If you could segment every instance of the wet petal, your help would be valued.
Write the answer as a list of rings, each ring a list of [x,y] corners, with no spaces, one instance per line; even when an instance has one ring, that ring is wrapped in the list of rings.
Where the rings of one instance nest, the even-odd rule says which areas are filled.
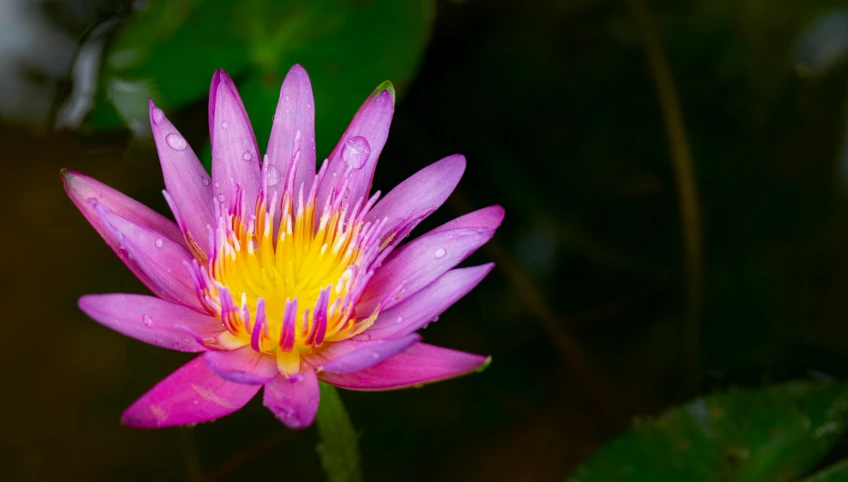
[[[205,356],[210,366],[219,376],[235,383],[256,384],[264,384],[274,379],[278,374],[275,357],[256,352],[249,346],[245,346],[231,351],[208,351]]]
[[[282,199],[282,191],[289,176],[289,172],[296,157],[296,162],[293,183],[294,192],[298,192],[301,185],[304,185],[304,191],[308,192],[316,171],[315,118],[313,94],[309,78],[305,70],[299,65],[294,65],[288,73],[282,85],[267,151],[267,173],[268,199],[273,199],[274,193],[278,195],[277,199]],[[275,215],[275,222],[279,223],[280,213],[278,209]]]
[[[122,415],[121,422],[125,425],[138,428],[159,428],[206,422],[219,418],[234,412],[242,407],[257,393],[261,386],[236,383],[221,378],[210,367],[202,354],[191,361],[160,382],[130,406]]]
[[[95,201],[92,201],[98,215],[106,227],[110,228],[126,254],[154,284],[153,292],[167,299],[173,299],[200,312],[206,312],[198,300],[195,287],[188,270],[187,265],[193,258],[185,247],[163,236],[159,233],[143,228],[110,211]]]
[[[363,333],[372,338],[382,338],[402,336],[416,331],[431,321],[477,286],[494,267],[494,263],[489,263],[484,265],[466,268],[453,269],[402,302],[386,310],[381,312],[374,324]]]
[[[485,368],[491,358],[421,343],[417,343],[406,350],[368,369],[348,374],[320,373],[320,379],[341,388],[356,390],[385,390],[398,389],[442,380],[460,376]]]
[[[88,295],[81,297],[78,303],[81,310],[98,322],[120,333],[156,346],[180,351],[193,352],[206,351],[205,347],[185,330],[189,328],[192,332],[215,336],[223,331],[222,323],[216,318],[199,313],[189,308],[150,296],[131,294],[106,294],[104,295]]]
[[[460,228],[423,235],[395,251],[393,257],[377,270],[356,308],[357,317],[365,317],[374,311],[379,304],[385,310],[416,293],[462,261],[491,238],[494,233],[494,228]],[[386,299],[387,295],[392,295],[390,299]]]
[[[425,234],[426,235],[442,232],[453,229],[462,228],[477,228],[496,229],[502,222],[505,214],[504,209],[498,205],[492,205],[464,215],[454,219],[432,230]]]
[[[208,239],[206,225],[213,225],[212,185],[209,176],[193,151],[186,141],[160,109],[155,106],[151,100],[149,104],[152,131],[159,156],[166,188],[172,199],[176,211],[175,216],[183,221],[185,230],[203,251],[208,251]]]
[[[319,372],[324,371],[330,373],[341,374],[359,371],[372,366],[405,350],[414,344],[420,341],[421,337],[415,333],[396,339],[360,341],[348,340],[335,343],[307,358],[307,362],[314,365]]]
[[[95,198],[99,203],[118,215],[148,230],[160,233],[162,237],[178,243],[183,243],[183,238],[176,224],[153,210],[102,183],[92,178],[71,170],[63,170],[61,175],[63,180],[65,189],[71,199],[84,216],[112,249],[140,281],[153,291],[157,291],[158,287],[141,269],[135,262],[129,259],[127,252],[121,249],[120,243],[115,235],[97,215],[94,206],[88,201]]]
[[[312,424],[316,416],[320,398],[318,382],[314,369],[309,364],[302,364],[301,373],[288,379],[281,375],[277,376],[273,381],[265,385],[263,404],[282,422],[291,429],[300,429],[305,428]]]
[[[237,184],[244,190],[246,206],[253,208],[260,185],[260,159],[256,139],[246,111],[234,84],[227,74],[222,70],[218,70],[213,77],[210,99],[210,132],[212,148],[212,167],[213,195],[221,202],[230,202]]]
[[[328,158],[328,172],[321,185],[318,199],[322,203],[333,190],[339,189],[346,178],[345,174],[349,171],[350,177],[347,186],[347,193],[343,193],[343,198],[352,204],[369,193],[378,158],[386,142],[394,110],[394,90],[390,83],[385,83],[376,89],[356,114],[337,145]]]
[[[445,158],[424,168],[404,181],[393,189],[375,205],[364,219],[369,222],[374,222],[386,218],[388,222],[379,234],[381,238],[389,234],[394,234],[398,229],[402,229],[404,233],[395,234],[395,243],[399,242],[404,234],[408,234],[418,222],[441,206],[457,185],[465,169],[466,162],[463,155],[453,155]]]

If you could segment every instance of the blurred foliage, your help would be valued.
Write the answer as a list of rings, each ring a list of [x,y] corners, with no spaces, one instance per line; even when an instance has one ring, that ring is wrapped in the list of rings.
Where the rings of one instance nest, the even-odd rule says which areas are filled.
[[[574,473],[570,482],[612,481],[619,480],[642,481],[790,481],[806,473],[824,458],[828,451],[842,436],[848,426],[848,383],[793,382],[757,390],[736,391],[697,399],[682,407],[670,410],[656,418],[641,422],[596,453]]]
[[[263,149],[268,139],[281,83],[290,67],[297,62],[306,68],[311,78],[316,105],[316,137],[328,152],[361,103],[377,83],[391,79],[401,92],[415,72],[429,36],[435,11],[432,0],[395,1],[391,0],[348,1],[330,0],[248,0],[236,2],[225,0],[151,0],[148,6],[129,17],[109,47],[102,71],[100,100],[88,119],[93,127],[114,128],[126,123],[132,129],[145,131],[149,122],[145,99],[150,96],[167,112],[206,97],[214,69],[224,68],[235,80],[253,125],[258,142]]]
[[[316,449],[321,457],[321,463],[327,478],[327,482],[361,482],[362,478],[358,445],[358,436],[352,424],[349,416],[335,387],[320,381],[320,392],[321,400],[316,420],[317,427],[321,441]]]
[[[800,482],[843,482],[848,481],[848,460],[844,460],[799,481]]]

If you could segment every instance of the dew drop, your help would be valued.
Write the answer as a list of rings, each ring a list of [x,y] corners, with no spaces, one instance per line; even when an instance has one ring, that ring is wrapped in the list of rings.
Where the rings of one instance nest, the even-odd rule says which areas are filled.
[[[161,238],[157,238],[155,241],[155,245],[157,248],[161,248],[163,245],[163,239]]]
[[[287,101],[291,98],[287,95],[285,97],[286,102]]]
[[[308,103],[307,106],[307,108],[312,108],[312,105]]]
[[[355,136],[347,140],[342,150],[342,158],[352,169],[360,169],[364,166],[370,155],[371,149],[367,140],[363,137],[359,136]]]
[[[156,106],[153,110],[152,114],[153,120],[156,125],[160,124],[164,118],[164,114],[162,110],[157,107]]]
[[[196,399],[192,401],[193,405],[197,406],[198,404],[199,406],[199,400],[196,400]]]
[[[289,109],[285,109],[285,113],[288,114],[289,113]]]
[[[219,182],[215,182],[214,185],[215,188],[219,188],[220,187],[220,183]]]
[[[268,166],[267,179],[268,186],[274,186],[278,184],[279,180],[279,172],[276,167],[272,166]]]
[[[152,328],[154,323],[152,317],[149,317],[151,316],[145,314],[144,316],[143,314],[142,320],[143,324],[148,328]]]
[[[224,194],[222,193],[221,193],[217,195],[217,198],[219,202],[224,202],[226,198]]]
[[[202,182],[204,186],[208,186],[210,181],[209,180],[208,178],[204,177],[202,177]]]
[[[336,177],[337,175],[337,174],[334,170],[331,174],[332,177]]]
[[[380,358],[380,353],[378,352],[371,352],[371,357],[376,360]]]
[[[224,129],[226,129],[228,128],[228,124],[227,121],[222,121],[221,123],[221,127]]]
[[[176,133],[173,133],[166,136],[166,141],[169,146],[173,149],[180,151],[186,150],[187,145],[186,141],[181,135]]]
[[[252,155],[248,152],[244,152],[243,157],[244,160],[246,161],[250,161],[252,157]]]
[[[402,316],[398,316],[396,320],[396,323],[399,324],[403,322],[404,321],[404,317]]]
[[[440,248],[435,251],[434,256],[435,259],[439,259],[443,258],[446,254],[446,250],[444,248]]]

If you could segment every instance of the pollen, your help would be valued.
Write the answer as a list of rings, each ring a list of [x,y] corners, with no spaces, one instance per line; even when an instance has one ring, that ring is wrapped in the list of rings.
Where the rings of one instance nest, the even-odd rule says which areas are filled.
[[[254,206],[248,206],[241,186],[233,185],[228,203],[215,199],[215,226],[208,226],[210,253],[203,253],[195,243],[189,242],[196,257],[190,268],[199,300],[211,314],[220,318],[227,331],[216,343],[237,346],[250,345],[254,351],[275,355],[281,368],[297,363],[301,352],[320,348],[323,344],[354,337],[370,326],[379,312],[379,308],[364,318],[357,318],[354,308],[385,253],[378,235],[385,221],[365,222],[364,217],[377,200],[379,192],[367,200],[359,199],[353,204],[345,201],[346,183],[342,183],[319,204],[318,187],[326,173],[326,162],[319,171],[306,192],[304,184],[294,187],[294,174],[289,175],[281,199],[267,197],[269,174],[266,162],[262,175],[264,182]],[[296,367],[290,367],[287,372],[296,371]]]

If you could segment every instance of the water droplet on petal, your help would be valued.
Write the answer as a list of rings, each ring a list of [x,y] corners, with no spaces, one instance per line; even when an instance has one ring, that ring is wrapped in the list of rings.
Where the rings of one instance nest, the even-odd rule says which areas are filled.
[[[439,259],[445,256],[446,255],[446,251],[444,248],[440,248],[435,251],[434,256],[435,259]]]
[[[267,179],[268,186],[274,186],[278,184],[279,180],[279,172],[277,168],[273,166],[268,166]]]
[[[153,110],[152,114],[153,120],[156,125],[160,124],[164,118],[164,114],[162,110],[157,107],[156,106]]]
[[[376,352],[371,352],[371,357],[376,360],[380,358],[380,353],[375,351]]]
[[[312,105],[308,103],[307,106],[307,108],[312,108]]]
[[[157,238],[155,241],[155,246],[159,248],[161,248],[163,245],[163,239],[161,238]]]
[[[221,123],[221,127],[224,129],[226,129],[228,128],[228,124],[227,121],[222,121]]]
[[[144,316],[143,314],[142,320],[143,324],[148,328],[152,328],[154,323],[152,317],[149,317],[151,316],[145,314]]]
[[[219,188],[220,187],[220,183],[219,182],[215,182],[214,185],[215,188]]]
[[[287,101],[291,98],[287,95],[285,97],[286,102]]]
[[[337,175],[337,174],[334,170],[332,173],[331,171],[331,176],[334,177],[338,176]]]
[[[169,146],[174,149],[180,151],[185,150],[187,146],[185,139],[181,135],[176,133],[166,135],[166,141]]]
[[[285,113],[288,114],[289,113],[289,109],[285,109]]]
[[[208,186],[210,181],[209,180],[208,178],[204,177],[202,177],[202,182],[204,186]]]
[[[248,152],[244,152],[243,157],[244,160],[246,161],[250,161],[252,157],[252,155]]]
[[[404,321],[404,317],[402,316],[398,316],[396,320],[396,323],[399,324],[403,322]]]
[[[356,136],[347,140],[342,149],[342,158],[352,169],[360,169],[364,166],[370,155],[371,149],[369,143],[364,137]]]
[[[196,399],[192,401],[193,405],[197,406],[198,404],[199,406],[199,400],[196,400]]]
[[[222,193],[221,193],[217,195],[217,198],[219,202],[224,202],[226,198],[224,194]]]

